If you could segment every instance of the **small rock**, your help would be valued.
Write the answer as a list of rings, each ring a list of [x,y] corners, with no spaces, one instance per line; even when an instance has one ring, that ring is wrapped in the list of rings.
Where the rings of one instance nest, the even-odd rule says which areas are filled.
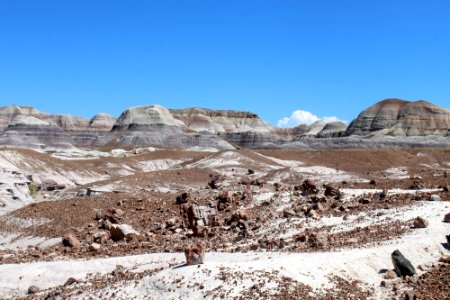
[[[114,276],[121,276],[125,275],[126,271],[125,267],[121,265],[116,265],[115,271],[114,269],[111,274]]]
[[[447,213],[444,217],[444,222],[450,223],[450,213]]]
[[[121,222],[123,218],[124,214],[124,213],[121,209],[115,208],[108,210],[105,215],[106,218],[111,222],[115,224],[117,224]]]
[[[428,221],[428,220],[421,217],[417,217],[414,221],[414,228],[424,228],[428,227],[429,222]]]
[[[404,257],[402,253],[398,250],[395,250],[391,255],[392,260],[395,270],[398,276],[412,276],[416,274],[415,268],[414,267],[409,260]]]
[[[438,195],[431,195],[430,200],[431,201],[442,201],[442,198]]]
[[[333,197],[337,200],[340,199],[341,195],[341,194],[338,188],[332,184],[327,184],[329,185],[325,185],[325,196],[328,196]]]
[[[83,197],[87,196],[88,191],[86,190],[88,189],[82,189],[78,191],[76,195],[79,197]]]
[[[223,181],[223,177],[221,175],[217,174],[213,175],[210,175],[210,181],[208,182],[208,186],[212,188],[212,189],[216,189],[220,187],[222,185],[221,181]]]
[[[303,183],[301,189],[306,193],[317,193],[318,191],[317,186],[315,182],[309,179],[306,179]]]
[[[384,276],[384,279],[390,280],[398,278],[398,277],[397,273],[393,270],[389,270],[391,271],[386,272]]]
[[[325,207],[322,203],[318,203],[314,205],[314,209],[320,212],[324,212],[326,209]]]
[[[176,204],[183,204],[188,203],[191,198],[191,197],[190,193],[185,192],[180,195],[176,197]]]
[[[89,250],[95,252],[100,250],[101,249],[101,245],[97,243],[93,243],[89,246]]]
[[[249,220],[254,219],[254,214],[252,209],[250,208],[246,208],[238,211],[238,215],[240,219],[245,220]]]
[[[70,233],[68,234],[67,234],[63,237],[62,242],[65,247],[69,247],[75,249],[81,248],[80,247],[80,243],[78,239],[76,238],[74,234]]]
[[[362,198],[364,199],[361,199],[360,198],[359,203],[364,204],[369,204],[373,201],[372,200],[371,198]]]
[[[413,292],[406,292],[405,295],[404,299],[407,300],[416,300],[417,298]]]
[[[39,292],[40,291],[39,287],[32,285],[34,286],[30,286],[28,289],[28,294],[35,294]]]
[[[94,239],[96,243],[104,243],[110,239],[111,237],[111,235],[109,231],[101,230],[102,231],[97,231],[94,235]]]
[[[358,242],[358,238],[348,238],[346,242],[350,244],[357,244]]]
[[[177,220],[176,218],[172,218],[167,220],[166,221],[165,223],[167,228],[173,227],[177,224]]]
[[[439,262],[446,263],[450,263],[450,255],[445,255],[447,256],[443,255],[445,256],[441,256],[439,260]]]
[[[126,224],[122,224],[118,225],[114,223],[111,227],[110,232],[111,238],[113,241],[117,241],[124,240],[124,239],[129,240],[133,239],[134,236],[140,234],[135,230],[134,230],[132,226]]]
[[[445,186],[443,187],[445,188],[443,188],[445,192],[450,192],[450,184]]]
[[[203,264],[204,262],[205,251],[204,247],[200,246],[201,245],[197,245],[185,249],[186,263],[188,265],[196,265]]]
[[[72,277],[71,277],[65,282],[64,286],[69,286],[80,282],[80,281]]]
[[[295,211],[294,211],[290,209],[287,209],[283,211],[283,214],[285,218],[295,217],[296,214]]]
[[[318,220],[320,219],[320,216],[317,211],[313,210],[310,210],[307,216],[310,218],[312,218]]]

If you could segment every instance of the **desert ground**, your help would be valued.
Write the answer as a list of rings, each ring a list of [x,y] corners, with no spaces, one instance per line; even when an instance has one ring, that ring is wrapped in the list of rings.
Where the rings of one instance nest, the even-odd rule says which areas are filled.
[[[410,149],[232,150],[216,151],[198,148],[186,150],[130,146],[117,149],[105,147],[98,149],[49,149],[38,151],[8,147],[0,148],[0,299],[16,299],[450,299],[450,149]],[[402,276],[395,272],[391,254],[397,249],[413,264],[415,275]],[[187,264],[185,249],[205,249],[202,264]]]

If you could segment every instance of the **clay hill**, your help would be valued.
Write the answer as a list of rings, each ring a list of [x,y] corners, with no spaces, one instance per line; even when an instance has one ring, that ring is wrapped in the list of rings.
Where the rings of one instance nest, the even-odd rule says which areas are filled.
[[[426,101],[411,102],[398,99],[386,99],[364,110],[349,126],[345,135],[367,135],[373,133],[380,135],[403,136],[425,136],[429,135],[448,136],[450,132],[450,110],[433,104]]]
[[[154,105],[128,108],[117,119],[109,114],[98,114],[89,120],[84,118],[70,115],[48,114],[31,107],[11,106],[0,108],[0,144],[38,148],[70,144],[77,146],[103,146],[148,145],[182,148],[199,148],[232,149],[236,147],[257,148],[270,148],[351,147],[381,145],[398,146],[405,142],[400,138],[413,137],[406,141],[412,145],[420,144],[429,145],[421,137],[438,137],[438,146],[447,143],[450,132],[450,110],[424,101],[411,102],[397,99],[386,99],[364,110],[349,126],[341,122],[328,122],[318,121],[310,125],[303,125],[293,128],[277,128],[266,122],[253,113],[229,110],[213,110],[202,108],[174,109],[170,110],[162,106]],[[388,137],[398,137],[394,141]]]

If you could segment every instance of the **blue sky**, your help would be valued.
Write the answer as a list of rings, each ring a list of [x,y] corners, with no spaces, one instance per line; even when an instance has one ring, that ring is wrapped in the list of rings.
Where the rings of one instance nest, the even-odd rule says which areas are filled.
[[[384,98],[395,97],[411,100],[425,99],[442,106],[450,107],[450,1],[423,0],[369,1],[247,1],[243,0],[177,1],[124,1],[42,0],[38,1],[0,0],[0,106],[12,104],[35,106],[43,111],[54,113],[69,113],[90,117],[98,112],[108,112],[118,116],[126,107],[156,103],[170,108],[202,107],[253,111],[272,124],[298,110],[309,111],[319,118],[335,116],[340,119],[351,121],[363,109]]]

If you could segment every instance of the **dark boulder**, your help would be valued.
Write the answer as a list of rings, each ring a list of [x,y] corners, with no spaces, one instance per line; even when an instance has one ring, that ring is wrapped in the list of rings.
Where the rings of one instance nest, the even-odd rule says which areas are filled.
[[[395,270],[395,271],[399,277],[402,276],[412,276],[416,274],[416,271],[414,267],[409,260],[404,257],[402,253],[398,250],[395,250],[391,255],[392,260]]]

